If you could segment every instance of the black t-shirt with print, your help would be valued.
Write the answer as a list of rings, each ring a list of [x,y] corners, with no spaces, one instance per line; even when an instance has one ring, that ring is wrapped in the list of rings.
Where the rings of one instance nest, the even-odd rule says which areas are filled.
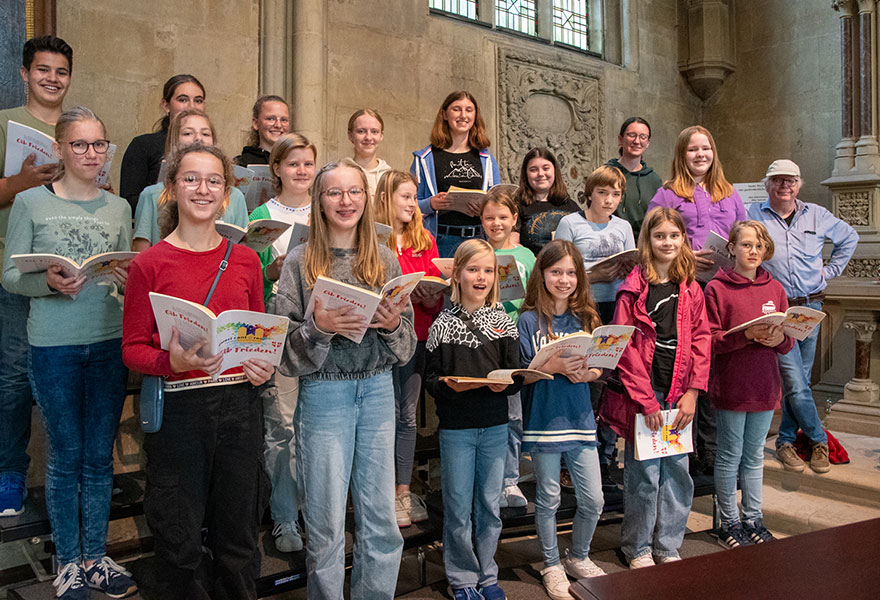
[[[483,171],[478,150],[473,149],[465,153],[451,153],[433,146],[432,153],[434,163],[437,192],[443,192],[454,186],[467,189],[482,189],[483,177]],[[480,217],[474,217],[455,211],[440,211],[438,215],[438,223],[449,225],[480,225]]]
[[[651,371],[652,388],[668,392],[670,388],[677,344],[677,311],[679,296],[679,284],[674,282],[668,282],[659,284],[650,284],[646,301],[646,307],[648,315],[654,324],[657,338]]]
[[[547,201],[536,201],[526,205],[520,204],[518,222],[520,237],[520,243],[537,255],[544,246],[551,241],[561,219],[568,214],[579,211],[580,207],[568,197],[559,207]]]

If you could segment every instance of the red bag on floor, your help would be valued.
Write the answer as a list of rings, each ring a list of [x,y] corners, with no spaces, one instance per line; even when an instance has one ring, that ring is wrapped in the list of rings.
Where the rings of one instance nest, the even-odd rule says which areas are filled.
[[[848,464],[850,460],[847,452],[840,442],[828,431],[824,430],[828,438],[829,454],[829,462],[832,464]],[[803,432],[799,430],[795,441],[793,445],[797,453],[804,461],[809,462],[812,451],[812,442]]]

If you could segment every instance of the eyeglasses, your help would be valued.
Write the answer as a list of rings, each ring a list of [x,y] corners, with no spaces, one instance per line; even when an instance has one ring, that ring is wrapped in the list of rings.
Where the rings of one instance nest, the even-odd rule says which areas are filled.
[[[771,177],[771,182],[775,185],[779,187],[788,187],[793,188],[797,185],[799,180],[796,178],[789,178]]]
[[[341,200],[344,194],[347,194],[351,200],[359,200],[365,196],[365,190],[361,187],[354,187],[347,190],[343,190],[338,188],[333,188],[323,191],[322,195],[335,201]]]
[[[638,134],[634,132],[629,132],[625,134],[625,138],[631,141],[633,141],[637,139],[642,142],[646,142],[650,139],[649,135],[645,134]]]
[[[110,145],[110,141],[105,139],[101,139],[93,142],[87,142],[83,140],[78,140],[70,142],[69,143],[73,153],[77,155],[82,155],[88,152],[89,147],[91,146],[97,154],[105,154],[108,150]]]
[[[176,180],[180,181],[187,190],[197,190],[204,180],[208,190],[215,192],[225,190],[225,180],[222,176],[216,175],[210,175],[206,177],[202,177],[194,174],[184,174]]]

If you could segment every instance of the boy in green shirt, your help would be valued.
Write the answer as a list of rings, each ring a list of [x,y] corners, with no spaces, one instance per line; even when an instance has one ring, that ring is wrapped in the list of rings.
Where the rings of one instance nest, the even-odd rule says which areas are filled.
[[[4,171],[8,122],[16,121],[54,137],[56,123],[62,112],[62,103],[70,85],[73,51],[65,41],[52,35],[29,39],[24,46],[20,73],[28,89],[26,105],[0,111],[0,264],[3,260],[10,209],[17,193],[52,182],[56,171],[56,165],[35,166],[35,154],[26,158],[19,173],[7,177]],[[26,451],[29,440],[32,399],[28,376],[28,341],[26,328],[29,306],[29,298],[7,292],[0,286],[0,362],[3,366],[0,375],[0,517],[21,515],[26,494],[25,480],[29,461]]]

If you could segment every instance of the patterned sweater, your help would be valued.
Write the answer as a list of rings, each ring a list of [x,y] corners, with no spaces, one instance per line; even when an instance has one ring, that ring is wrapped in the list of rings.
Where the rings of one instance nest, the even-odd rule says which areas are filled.
[[[490,342],[491,346],[483,343],[468,327],[462,317],[467,318],[467,313],[460,305],[454,304],[452,308],[442,311],[431,327],[426,347],[427,351],[425,374],[426,389],[435,398],[440,429],[453,429],[483,428],[504,424],[508,421],[507,396],[515,393],[522,387],[520,378],[501,392],[493,392],[486,386],[463,392],[456,392],[439,378],[446,376],[485,377],[491,370],[519,368],[519,350],[517,329],[500,304],[480,307],[469,316],[474,324]]]

